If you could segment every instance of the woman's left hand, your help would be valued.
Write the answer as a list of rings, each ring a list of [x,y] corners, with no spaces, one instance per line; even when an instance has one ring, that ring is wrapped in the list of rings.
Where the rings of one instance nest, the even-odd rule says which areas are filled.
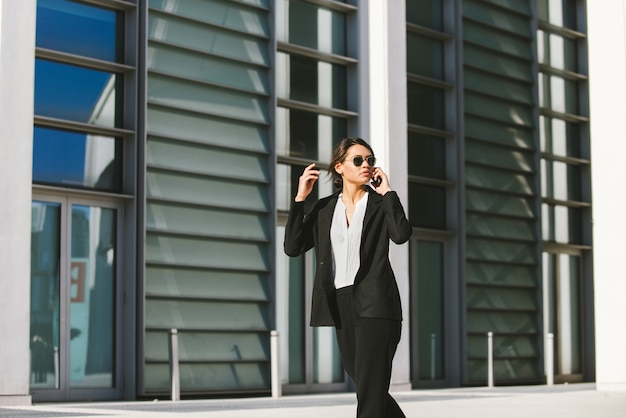
[[[376,192],[381,195],[384,195],[391,190],[387,174],[379,167],[374,167],[372,174],[372,180],[371,185]]]

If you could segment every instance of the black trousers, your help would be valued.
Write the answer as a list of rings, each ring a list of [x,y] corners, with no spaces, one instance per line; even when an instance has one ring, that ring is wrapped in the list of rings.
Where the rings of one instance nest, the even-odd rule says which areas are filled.
[[[336,327],[337,340],[344,368],[347,373],[355,382],[358,403],[357,410],[357,418],[405,418],[404,414],[396,402],[389,393],[393,357],[400,339],[401,331],[401,322],[386,319],[355,317],[352,302],[352,286],[337,289],[337,298],[341,322],[340,326]]]

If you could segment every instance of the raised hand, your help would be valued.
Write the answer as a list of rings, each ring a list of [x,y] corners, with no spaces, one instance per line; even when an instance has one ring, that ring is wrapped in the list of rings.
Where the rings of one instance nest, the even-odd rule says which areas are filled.
[[[321,171],[315,168],[316,163],[312,163],[304,169],[303,173],[300,177],[299,180],[297,193],[295,199],[296,202],[304,201],[311,192],[315,183],[318,179]]]

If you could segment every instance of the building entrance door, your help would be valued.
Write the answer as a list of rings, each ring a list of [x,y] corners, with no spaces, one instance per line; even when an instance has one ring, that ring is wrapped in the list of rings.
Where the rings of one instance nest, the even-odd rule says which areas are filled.
[[[66,401],[120,398],[119,319],[118,265],[119,209],[115,204],[68,197],[35,195],[32,205],[31,248],[31,357],[30,388],[34,401]]]

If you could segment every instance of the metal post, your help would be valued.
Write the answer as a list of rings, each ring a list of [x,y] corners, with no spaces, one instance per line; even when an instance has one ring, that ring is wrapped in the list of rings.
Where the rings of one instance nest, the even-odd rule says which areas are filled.
[[[546,384],[550,386],[554,384],[554,337],[553,333],[548,333],[546,337]]]
[[[270,334],[271,367],[271,384],[272,398],[277,398],[281,397],[282,393],[281,379],[280,372],[278,340],[279,332],[273,329]]]
[[[171,393],[171,401],[180,401],[180,383],[179,366],[178,343],[178,333],[176,328],[171,328],[169,335],[169,343],[170,371]]]
[[[488,367],[488,387],[492,388],[494,385],[493,353],[493,332],[487,332],[487,339],[488,361],[487,359]]]
[[[435,369],[436,355],[435,351],[436,349],[436,334],[432,332],[431,337],[431,380],[435,380],[435,373],[436,367]]]

